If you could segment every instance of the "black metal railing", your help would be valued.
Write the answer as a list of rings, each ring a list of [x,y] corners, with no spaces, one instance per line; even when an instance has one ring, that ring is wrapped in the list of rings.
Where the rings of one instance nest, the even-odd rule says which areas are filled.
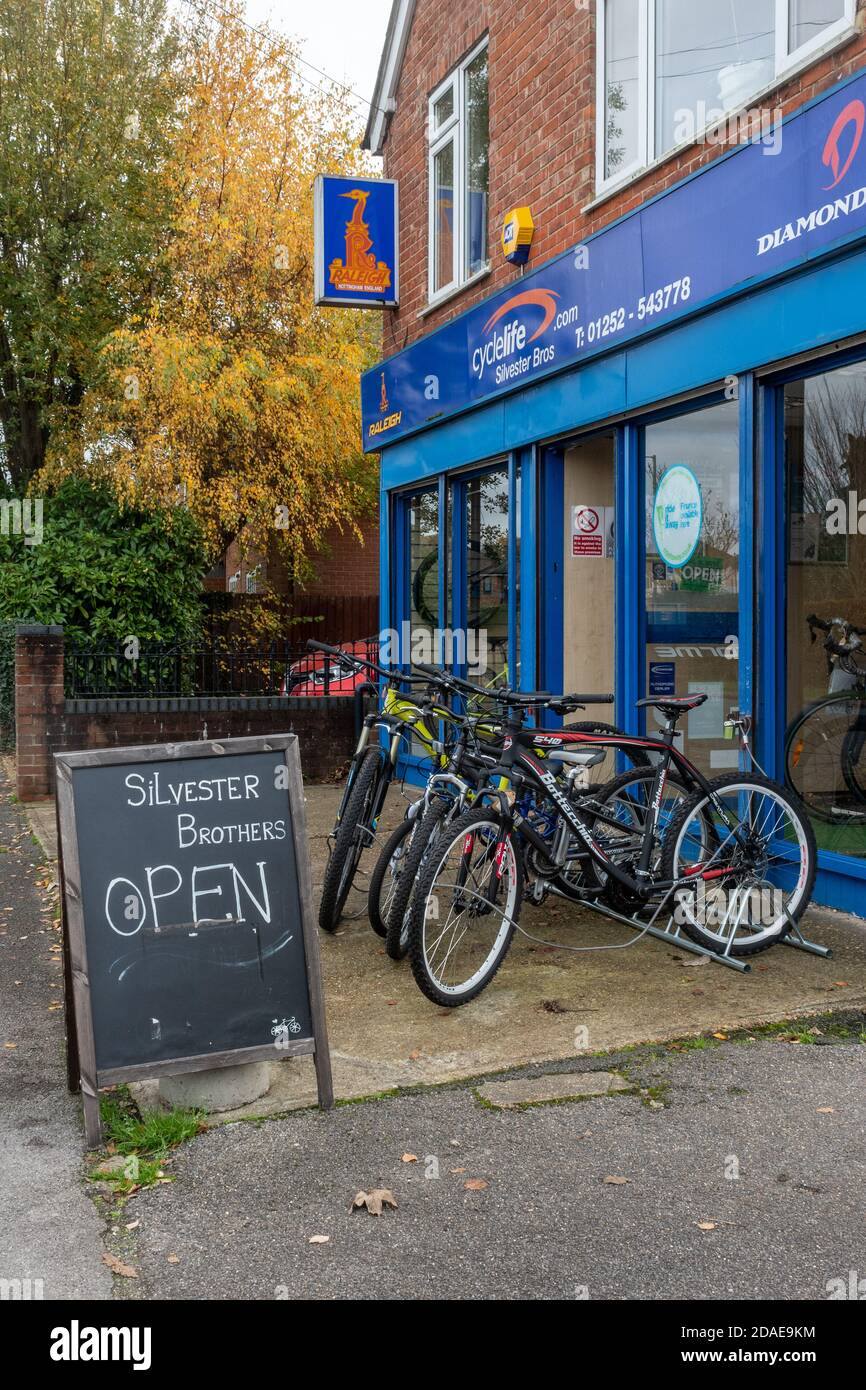
[[[132,643],[68,646],[65,653],[65,696],[70,699],[251,697],[274,696],[310,697],[321,696],[351,696],[369,676],[345,659],[335,658],[284,642],[270,642],[251,647],[215,640],[202,644],[143,645]],[[339,644],[347,654],[376,661],[378,656],[378,642],[369,640]]]

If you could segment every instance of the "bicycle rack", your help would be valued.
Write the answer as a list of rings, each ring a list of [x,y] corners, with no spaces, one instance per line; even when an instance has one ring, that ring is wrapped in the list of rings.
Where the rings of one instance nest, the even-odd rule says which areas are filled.
[[[741,973],[749,973],[752,967],[748,962],[729,954],[733,933],[724,952],[717,952],[699,945],[683,934],[681,923],[675,923],[675,914],[671,912],[665,928],[655,925],[670,894],[668,894],[657,907],[648,922],[639,918],[631,918],[601,903],[587,900],[581,905],[592,911],[627,926],[641,935],[648,935],[695,955],[702,956]],[[790,931],[782,940],[782,944],[828,959],[833,955],[831,949],[807,939],[791,916],[790,912],[784,908],[790,923]],[[573,904],[574,900],[551,885],[550,892]],[[739,924],[735,920],[734,929]]]

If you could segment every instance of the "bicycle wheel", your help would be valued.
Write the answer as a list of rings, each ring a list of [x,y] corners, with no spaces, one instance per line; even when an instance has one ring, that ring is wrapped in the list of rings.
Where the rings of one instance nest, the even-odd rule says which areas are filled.
[[[503,823],[496,810],[485,807],[466,811],[453,822],[437,842],[418,883],[412,904],[409,931],[409,952],[414,977],[424,995],[444,1008],[468,1003],[486,987],[502,964],[514,933],[522,898],[523,873],[519,852],[512,835],[503,836]]]
[[[319,926],[332,934],[337,928],[363,852],[372,842],[372,832],[367,824],[384,766],[382,752],[376,748],[368,750],[362,760],[336,836],[324,877],[319,914]]]
[[[856,695],[842,694],[823,699],[808,707],[789,728],[785,746],[786,782],[816,817],[832,824],[866,820],[866,760],[863,755],[866,742],[866,704]]]
[[[593,827],[595,836],[607,854],[624,865],[639,856],[652,798],[655,775],[653,770],[631,769],[614,778],[594,796],[593,800],[616,825],[598,819]],[[658,811],[651,868],[657,868],[661,859],[663,837],[677,811],[691,794],[679,777],[668,773]]]
[[[782,939],[803,913],[811,897],[817,865],[817,850],[814,832],[803,804],[778,784],[759,774],[727,774],[710,781],[715,800],[701,791],[682,805],[669,825],[663,846],[659,876],[665,880],[677,879],[703,868],[713,877],[697,879],[695,889],[678,890],[674,917],[689,937],[707,949],[736,956],[752,956]]]
[[[368,914],[371,926],[379,936],[384,938],[387,933],[387,923],[392,901],[406,866],[409,848],[419,817],[407,817],[397,826],[386,841],[371,876],[368,895]]]
[[[437,797],[420,818],[408,852],[403,873],[393,895],[386,924],[386,952],[393,960],[402,960],[409,951],[409,921],[412,898],[421,871],[427,860],[427,856],[440,833],[445,816],[454,803]]]

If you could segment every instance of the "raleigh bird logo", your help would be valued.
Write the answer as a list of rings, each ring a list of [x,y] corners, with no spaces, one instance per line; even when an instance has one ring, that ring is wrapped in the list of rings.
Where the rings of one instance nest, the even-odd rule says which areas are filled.
[[[828,136],[822,155],[822,163],[832,171],[835,180],[824,188],[828,191],[838,186],[849,170],[859,148],[862,138],[866,121],[866,108],[861,100],[852,100],[840,113]],[[853,126],[850,148],[844,165],[840,168],[840,141],[843,133],[849,125]]]
[[[371,190],[354,189],[339,196],[353,200],[355,205],[351,218],[345,225],[346,263],[336,257],[329,265],[329,282],[341,291],[351,291],[379,295],[391,285],[391,269],[385,262],[377,260],[371,252],[373,243],[369,235],[369,226],[362,218]]]
[[[400,424],[402,419],[402,411],[398,410],[388,415],[390,405],[386,385],[384,370],[380,375],[379,413],[385,418],[371,422],[367,429],[368,438],[372,438],[386,432]]]
[[[511,297],[490,315],[481,332],[492,335],[485,343],[475,348],[472,358],[472,367],[479,380],[483,378],[485,369],[514,356],[543,335],[553,321],[557,308],[558,292],[540,288],[523,291]],[[527,327],[519,318],[513,317],[500,331],[492,331],[511,312],[524,308],[534,308],[542,310],[542,319],[530,336],[527,335]],[[501,384],[510,373],[500,366],[497,370],[497,382]],[[528,370],[530,363],[539,364],[530,356],[516,370]],[[539,356],[545,349],[535,349],[535,356]],[[552,348],[547,350],[552,356]]]

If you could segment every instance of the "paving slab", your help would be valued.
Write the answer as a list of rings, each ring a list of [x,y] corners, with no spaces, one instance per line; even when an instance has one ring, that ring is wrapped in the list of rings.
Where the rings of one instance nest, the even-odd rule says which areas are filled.
[[[632,1084],[622,1076],[608,1070],[587,1072],[562,1072],[534,1078],[517,1078],[482,1084],[476,1088],[476,1093],[481,1099],[498,1108],[503,1109],[578,1099],[591,1096],[599,1096],[632,1090]]]
[[[415,985],[408,962],[393,963],[367,921],[364,892],[352,892],[348,906],[351,915],[334,935],[320,933],[326,1007],[336,1095],[344,1100],[499,1072],[532,1063],[567,1060],[634,1043],[742,1027],[866,1003],[866,921],[828,909],[811,908],[802,923],[806,934],[833,949],[829,961],[782,945],[754,958],[752,973],[742,975],[650,937],[637,940],[630,929],[561,900],[551,899],[538,910],[525,905],[507,960],[490,986],[472,1004],[444,1010],[427,1001]],[[268,1096],[216,1119],[271,1115],[316,1103],[313,1061],[275,1059]],[[306,803],[314,887],[320,889],[328,852],[327,839],[341,795],[339,786],[307,786]],[[407,803],[394,793],[387,804],[379,834],[386,836]],[[154,1085],[145,1082],[135,1089],[143,1104],[157,1104]]]

